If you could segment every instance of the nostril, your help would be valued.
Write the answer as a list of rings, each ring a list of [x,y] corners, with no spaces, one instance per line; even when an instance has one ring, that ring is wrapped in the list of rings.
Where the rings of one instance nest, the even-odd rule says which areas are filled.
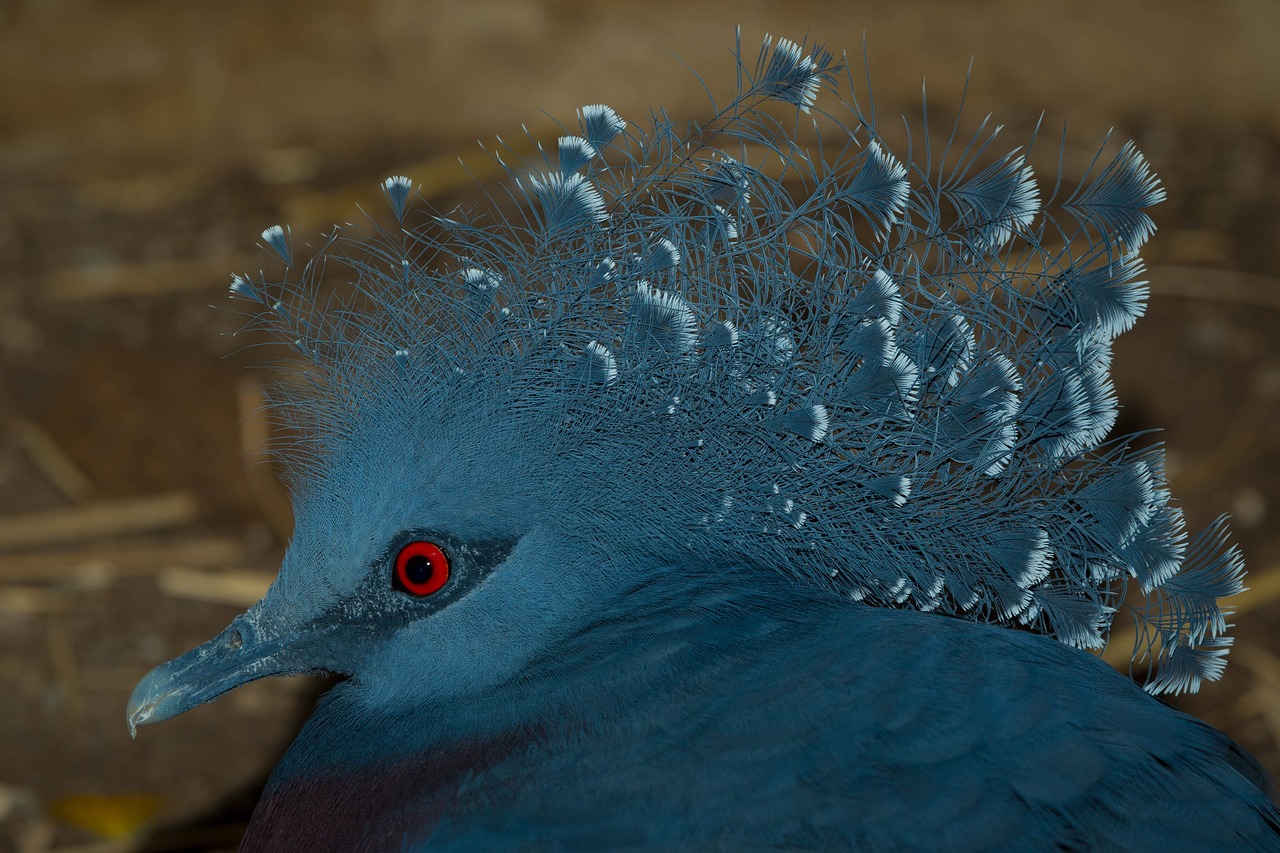
[[[231,650],[239,650],[243,645],[243,638],[241,632],[238,630],[232,630],[228,636],[226,642],[226,647]]]

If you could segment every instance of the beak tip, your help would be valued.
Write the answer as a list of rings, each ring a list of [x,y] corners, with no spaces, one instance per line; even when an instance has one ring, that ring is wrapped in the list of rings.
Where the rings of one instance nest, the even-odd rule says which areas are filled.
[[[145,706],[141,703],[135,701],[135,697],[132,697],[126,709],[126,724],[129,730],[131,739],[136,739],[138,726],[145,724],[149,715]]]
[[[149,716],[148,709],[132,702],[131,701],[126,709],[126,723],[132,740],[137,738],[137,730],[140,725],[146,724]]]
[[[183,691],[174,687],[167,671],[169,665],[162,665],[148,674],[137,684],[129,698],[126,708],[126,721],[131,737],[136,739],[138,726],[162,721],[181,712],[182,708],[177,708],[166,714],[166,706],[173,706],[174,701]]]

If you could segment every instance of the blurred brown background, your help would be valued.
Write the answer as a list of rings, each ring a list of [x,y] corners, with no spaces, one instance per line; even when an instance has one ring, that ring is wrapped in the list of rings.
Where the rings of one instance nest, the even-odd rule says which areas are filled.
[[[1109,127],[1138,140],[1170,193],[1147,251],[1154,293],[1147,318],[1116,347],[1123,428],[1165,427],[1173,486],[1195,528],[1228,510],[1252,571],[1226,680],[1179,704],[1225,729],[1280,774],[1280,428],[1280,99],[1280,6],[1271,0],[1106,3],[626,2],[217,2],[0,0],[0,851],[233,848],[246,809],[320,687],[307,679],[259,682],[129,741],[122,714],[129,689],[148,668],[211,636],[259,593],[277,563],[290,525],[287,505],[260,453],[267,426],[257,414],[255,356],[226,335],[236,324],[222,306],[230,272],[268,264],[254,246],[263,227],[291,223],[297,246],[376,199],[376,183],[388,174],[407,173],[442,207],[476,193],[456,159],[461,154],[487,179],[473,139],[516,136],[523,121],[550,142],[555,135],[542,111],[567,120],[576,106],[603,100],[634,121],[660,102],[678,119],[699,117],[705,96],[676,54],[722,92],[731,81],[733,26],[740,23],[750,52],[764,33],[814,37],[859,59],[866,33],[880,116],[918,115],[921,78],[940,117],[954,116],[971,56],[975,59],[966,111],[971,129],[988,110],[1020,141],[1045,107],[1052,137],[1065,120],[1073,152],[1095,146]]]

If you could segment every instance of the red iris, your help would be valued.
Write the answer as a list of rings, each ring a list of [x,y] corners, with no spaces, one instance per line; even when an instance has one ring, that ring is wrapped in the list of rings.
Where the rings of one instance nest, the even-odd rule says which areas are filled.
[[[407,544],[399,551],[395,563],[395,575],[400,587],[412,595],[422,597],[430,595],[440,590],[449,579],[449,561],[442,549],[434,543],[423,541],[415,541]]]

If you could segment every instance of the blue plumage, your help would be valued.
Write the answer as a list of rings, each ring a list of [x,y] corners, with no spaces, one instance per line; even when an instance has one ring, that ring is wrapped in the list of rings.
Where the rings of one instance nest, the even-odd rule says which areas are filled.
[[[998,129],[900,161],[855,99],[846,120],[818,110],[818,90],[835,83],[842,67],[825,50],[767,37],[754,67],[739,58],[736,96],[686,133],[661,113],[642,130],[605,105],[587,106],[540,164],[505,164],[521,213],[503,222],[453,210],[412,229],[413,184],[399,175],[382,184],[397,228],[335,229],[312,259],[300,264],[279,225],[262,234],[289,274],[282,282],[236,275],[231,292],[252,320],[291,346],[298,366],[272,402],[292,435],[281,455],[290,470],[297,526],[278,579],[264,599],[208,644],[148,674],[130,699],[130,725],[166,719],[253,677],[317,670],[343,674],[272,776],[245,844],[260,849],[537,846],[981,848],[1153,847],[1169,841],[1276,847],[1280,823],[1252,759],[1219,733],[1161,705],[1080,649],[1101,649],[1122,604],[1138,622],[1135,656],[1151,692],[1191,690],[1221,674],[1230,640],[1221,600],[1240,591],[1244,567],[1221,522],[1191,538],[1164,482],[1162,451],[1107,437],[1116,419],[1110,343],[1142,314],[1147,292],[1138,251],[1155,228],[1146,210],[1164,197],[1144,158],[1129,144],[1074,188],[1040,191],[1026,150],[989,156]],[[324,276],[346,271],[337,296]]]

